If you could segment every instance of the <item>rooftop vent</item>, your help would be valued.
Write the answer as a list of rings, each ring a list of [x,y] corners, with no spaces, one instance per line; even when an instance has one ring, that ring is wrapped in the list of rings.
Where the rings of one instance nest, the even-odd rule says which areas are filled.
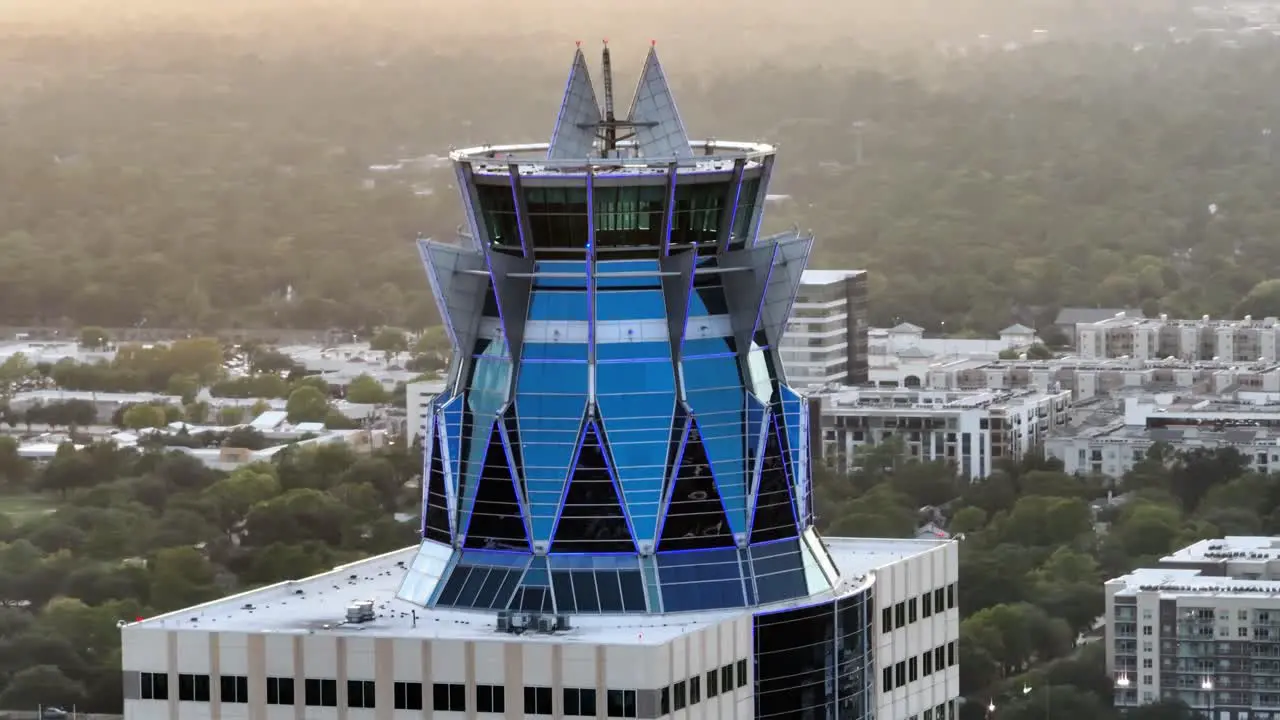
[[[547,634],[571,630],[570,618],[566,615],[524,613],[507,610],[498,612],[496,627],[498,632],[518,635],[528,632]]]
[[[353,603],[347,607],[346,616],[346,622],[351,623],[362,623],[369,622],[375,619],[374,605],[373,601],[366,600]]]

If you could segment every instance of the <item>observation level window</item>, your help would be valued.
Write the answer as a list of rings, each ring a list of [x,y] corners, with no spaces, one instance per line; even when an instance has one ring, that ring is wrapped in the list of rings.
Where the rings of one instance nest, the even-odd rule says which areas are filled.
[[[530,241],[533,247],[539,249],[585,249],[589,238],[589,222],[586,187],[525,187],[523,191],[530,230]]]
[[[656,247],[661,246],[664,215],[664,197],[665,187],[660,185],[641,186],[597,187],[593,190],[593,199],[595,206],[595,221],[596,245],[602,249],[617,247]]]
[[[678,184],[675,191],[675,204],[672,215],[671,245],[676,246],[716,244],[725,208],[726,187],[725,183],[701,183],[684,185]]]
[[[488,233],[490,242],[497,246],[519,248],[521,243],[518,220],[514,199],[510,186],[506,185],[493,185],[477,184],[476,191],[485,228]]]
[[[742,181],[738,195],[738,201],[732,231],[735,245],[741,245],[749,240],[748,236],[751,229],[751,222],[754,215],[760,186],[760,177],[754,177]]]

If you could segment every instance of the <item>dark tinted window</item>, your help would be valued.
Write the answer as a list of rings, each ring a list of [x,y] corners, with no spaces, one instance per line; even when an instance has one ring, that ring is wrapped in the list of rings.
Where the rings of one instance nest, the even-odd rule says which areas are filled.
[[[531,237],[530,241],[535,249],[580,249],[585,250],[589,235],[589,223],[586,187],[524,187],[524,191]]]
[[[673,246],[701,244],[714,244],[718,238],[719,230],[725,210],[725,200],[728,188],[726,183],[681,184],[678,182],[675,192],[675,204],[672,214],[671,242]]]
[[[661,245],[664,219],[664,204],[665,185],[649,186],[593,187],[593,200],[595,207],[595,236],[598,249],[604,251],[614,247],[641,246],[657,247]]]
[[[480,205],[479,215],[490,240],[494,245],[518,248],[520,244],[519,230],[513,193],[509,185],[477,185],[476,190]]]

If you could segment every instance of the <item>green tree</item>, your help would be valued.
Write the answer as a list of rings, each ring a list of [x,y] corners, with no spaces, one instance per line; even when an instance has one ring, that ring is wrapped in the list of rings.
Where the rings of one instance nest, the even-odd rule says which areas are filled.
[[[110,339],[108,334],[103,328],[94,326],[88,326],[81,328],[79,335],[79,344],[84,348],[92,350],[102,349],[108,346]]]
[[[361,404],[382,404],[386,402],[388,394],[379,381],[366,374],[361,374],[352,380],[347,388],[346,398],[349,402]]]
[[[370,348],[375,351],[390,352],[403,352],[408,350],[408,338],[404,331],[396,328],[386,327],[380,329],[370,342]]]
[[[198,550],[188,547],[176,547],[157,550],[148,563],[151,581],[149,595],[152,605],[162,612],[200,603],[218,597],[219,591],[215,584],[215,569]]]
[[[86,689],[82,684],[70,679],[56,665],[34,665],[21,670],[14,674],[0,696],[0,706],[8,708],[33,708],[42,705],[64,704],[68,706],[83,705],[86,695]]]
[[[167,423],[165,411],[161,406],[149,404],[135,404],[126,410],[123,417],[125,427],[135,430],[164,427]]]
[[[293,391],[288,398],[286,407],[289,422],[293,423],[308,422],[323,422],[329,410],[328,400],[325,395],[313,387],[303,386]]]
[[[237,425],[243,422],[245,413],[243,408],[235,405],[223,405],[217,409],[217,423],[221,426],[225,427]]]

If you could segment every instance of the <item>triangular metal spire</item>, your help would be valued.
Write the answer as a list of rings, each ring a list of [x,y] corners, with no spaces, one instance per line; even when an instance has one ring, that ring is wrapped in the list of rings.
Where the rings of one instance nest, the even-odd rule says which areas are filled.
[[[629,122],[635,123],[635,141],[642,156],[656,158],[684,158],[693,157],[689,141],[656,52],[656,47],[651,46],[642,71],[628,117]]]
[[[548,151],[548,159],[553,160],[589,158],[593,153],[593,147],[597,137],[597,129],[603,120],[583,51],[579,48],[575,54],[559,113]]]

